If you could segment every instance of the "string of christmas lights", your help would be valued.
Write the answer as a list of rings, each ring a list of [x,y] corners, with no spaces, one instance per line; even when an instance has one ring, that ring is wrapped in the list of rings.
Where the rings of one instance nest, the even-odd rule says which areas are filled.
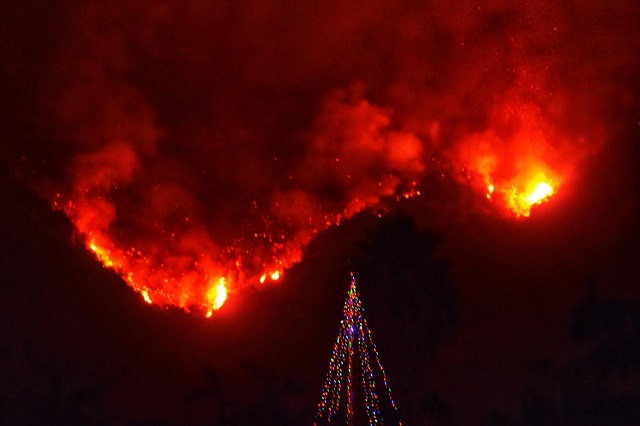
[[[375,376],[381,377],[389,404],[387,408],[398,425],[402,425],[398,410],[389,387],[386,373],[381,363],[379,354],[364,316],[364,310],[356,288],[356,280],[352,273],[350,288],[343,309],[343,317],[340,323],[340,329],[334,346],[316,415],[314,426],[328,424],[334,421],[346,420],[347,425],[353,425],[355,414],[354,363],[359,359],[359,366],[358,370],[361,381],[364,403],[368,424],[384,424],[381,409],[381,402],[377,392]],[[341,402],[346,395],[344,412],[341,411]],[[375,373],[372,365],[372,357],[377,369]],[[345,383],[345,390],[343,393],[343,383]]]

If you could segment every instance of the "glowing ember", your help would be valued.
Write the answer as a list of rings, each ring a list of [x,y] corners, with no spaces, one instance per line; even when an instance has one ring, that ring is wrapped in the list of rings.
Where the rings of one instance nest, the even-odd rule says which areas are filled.
[[[487,188],[488,191],[487,196],[488,199],[491,199],[491,197],[495,189],[493,185],[491,184],[489,184]]]
[[[268,274],[266,273],[261,276],[259,280],[260,284],[264,284],[266,281],[268,277],[271,281],[278,281],[281,277],[281,272],[276,270],[277,271],[272,272]]]

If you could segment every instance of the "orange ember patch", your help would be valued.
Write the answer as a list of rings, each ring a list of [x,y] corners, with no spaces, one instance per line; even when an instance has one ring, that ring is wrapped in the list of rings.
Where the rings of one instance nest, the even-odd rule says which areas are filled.
[[[133,247],[125,249],[115,242],[106,232],[95,225],[94,212],[72,202],[68,202],[64,208],[66,213],[73,221],[86,246],[105,267],[114,271],[124,279],[127,284],[140,294],[145,303],[163,307],[176,306],[188,312],[200,312],[208,318],[224,305],[230,293],[237,292],[241,287],[279,281],[288,267],[300,260],[301,256],[300,242],[311,237],[310,235],[293,241],[291,245],[269,241],[270,256],[260,264],[254,266],[253,270],[246,269],[244,257],[237,254],[230,260],[225,261],[219,253],[211,254],[204,251],[197,253],[189,261],[179,262],[187,258],[165,258],[176,262],[171,264],[154,258],[154,251],[161,250],[161,246],[143,251]],[[328,216],[331,225],[338,221]]]

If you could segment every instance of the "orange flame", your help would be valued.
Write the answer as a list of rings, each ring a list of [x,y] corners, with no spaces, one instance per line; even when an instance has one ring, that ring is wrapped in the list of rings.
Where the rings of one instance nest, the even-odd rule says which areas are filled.
[[[280,162],[252,163],[248,174],[239,168],[229,179],[229,188],[241,189],[246,184],[253,188],[248,192],[214,190],[215,196],[220,198],[219,217],[207,218],[197,192],[188,186],[194,182],[200,189],[211,183],[213,178],[202,171],[202,178],[182,170],[182,161],[155,147],[161,142],[153,117],[149,117],[144,128],[145,141],[138,141],[138,135],[107,136],[93,149],[80,150],[69,165],[69,192],[62,194],[56,192],[52,200],[54,208],[64,210],[87,247],[104,266],[113,270],[148,303],[159,306],[173,306],[210,316],[225,303],[226,298],[246,287],[280,281],[288,268],[301,260],[305,248],[320,232],[345,220],[368,207],[378,208],[394,196],[399,199],[420,195],[416,187],[425,169],[423,143],[412,131],[399,129],[392,125],[392,110],[369,103],[364,97],[364,88],[357,85],[348,90],[336,90],[328,95],[305,140],[301,158],[283,168]],[[157,157],[168,163],[175,174],[165,179],[148,159]],[[258,184],[256,176],[273,167],[273,186]]]
[[[278,281],[281,277],[282,272],[277,270],[270,273],[265,273],[260,277],[259,282],[263,285],[266,281],[268,277],[272,281]]]
[[[533,207],[547,202],[556,195],[571,169],[570,155],[563,151],[566,147],[561,134],[542,120],[539,111],[534,105],[515,99],[509,99],[504,104],[496,105],[491,127],[483,132],[474,133],[465,138],[452,152],[454,163],[465,165],[461,169],[463,180],[479,188],[488,200],[505,209],[508,214],[518,217],[529,217]]]
[[[301,259],[300,243],[312,236],[302,236],[288,244],[270,242],[271,258],[262,262],[261,269],[253,273],[245,267],[243,255],[235,255],[230,261],[202,251],[191,264],[181,265],[169,265],[152,258],[153,253],[148,251],[144,252],[133,247],[125,249],[117,245],[106,233],[95,226],[95,219],[81,206],[69,201],[64,209],[76,226],[79,233],[83,238],[86,246],[105,267],[116,272],[139,294],[146,303],[161,306],[178,306],[188,312],[201,312],[208,318],[225,304],[230,291],[234,292],[244,286],[260,283],[280,281],[285,269]],[[338,219],[328,215],[324,218],[329,226],[337,223]],[[225,254],[234,253],[231,248]]]
[[[552,198],[556,191],[554,188],[552,180],[546,178],[545,174],[540,174],[528,180],[521,184],[514,183],[499,190],[502,195],[502,200],[508,209],[514,213],[518,217],[529,217],[532,207],[547,202]],[[494,184],[487,184],[487,199],[493,200],[492,196],[496,190]],[[516,177],[515,181],[519,180]]]
[[[188,311],[194,308],[204,309],[207,318],[211,317],[214,311],[219,310],[227,300],[228,292],[228,283],[226,277],[214,278],[209,281],[215,283],[204,295],[204,302],[197,304],[197,298],[190,294],[193,288],[197,286],[198,274],[194,274],[177,279],[164,270],[155,270],[149,266],[151,262],[135,249],[124,251],[115,247],[112,243],[99,241],[109,241],[106,237],[91,236],[87,238],[86,245],[101,263],[105,267],[115,271],[132,287],[140,294],[145,302],[149,304],[173,304],[181,307]],[[182,294],[178,296],[163,292],[161,284],[173,283],[184,290]],[[273,280],[277,279],[272,276],[280,272],[270,274]]]
[[[144,289],[140,292],[143,298],[148,304],[152,304],[153,303],[150,297],[149,296],[148,290]]]
[[[211,308],[207,312],[205,317],[210,318],[215,310],[219,310],[223,305],[227,298],[226,278],[221,277],[216,285],[211,288],[207,293],[207,298],[211,303]]]

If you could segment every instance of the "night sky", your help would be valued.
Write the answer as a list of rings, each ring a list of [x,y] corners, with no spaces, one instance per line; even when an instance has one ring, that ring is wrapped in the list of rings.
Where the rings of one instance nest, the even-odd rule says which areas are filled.
[[[640,7],[634,1],[513,4],[509,2],[331,2],[109,1],[5,1],[0,7],[0,281],[0,424],[160,424],[291,425],[312,424],[353,271],[396,401],[406,425],[640,424],[640,133]],[[507,206],[509,191],[541,173],[556,187],[553,197],[520,217]],[[229,293],[225,304],[211,314],[210,284],[224,275]],[[92,242],[129,262],[115,270],[104,267]],[[259,283],[260,276],[281,268],[282,278]]]

